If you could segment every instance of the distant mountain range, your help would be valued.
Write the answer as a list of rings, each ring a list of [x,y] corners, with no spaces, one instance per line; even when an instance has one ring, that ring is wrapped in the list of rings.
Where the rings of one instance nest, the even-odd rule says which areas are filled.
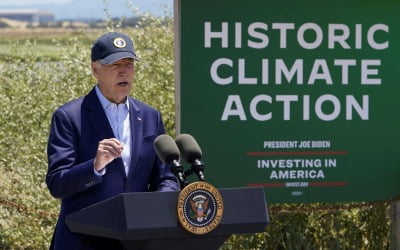
[[[161,15],[172,15],[173,7],[173,0],[146,0],[138,1],[116,0],[72,0],[71,2],[59,4],[46,4],[24,5],[25,6],[18,5],[0,6],[0,9],[32,9],[45,10],[54,13],[56,20],[79,20],[102,19],[106,19],[107,17],[105,10],[106,7],[105,2],[107,3],[107,8],[108,12],[111,17],[120,17],[124,16],[129,17],[135,16],[133,9],[127,6],[127,2],[133,2],[134,6],[142,13],[149,12],[154,15],[160,16]]]

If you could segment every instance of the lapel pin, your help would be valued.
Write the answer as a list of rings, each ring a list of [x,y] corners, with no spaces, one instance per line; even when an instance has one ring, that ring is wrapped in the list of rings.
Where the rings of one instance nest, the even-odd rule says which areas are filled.
[[[139,117],[137,117],[137,120],[139,121],[143,120]]]

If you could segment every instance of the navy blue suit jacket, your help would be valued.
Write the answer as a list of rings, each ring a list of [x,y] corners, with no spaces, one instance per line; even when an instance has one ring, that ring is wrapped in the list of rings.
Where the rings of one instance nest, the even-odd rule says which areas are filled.
[[[72,101],[60,107],[54,112],[51,124],[47,151],[48,155],[48,170],[46,178],[46,183],[51,194],[55,197],[61,199],[61,208],[59,218],[57,222],[50,249],[64,249],[68,250],[89,249],[122,249],[118,242],[109,239],[74,233],[69,230],[65,223],[65,215],[124,192],[168,191],[177,190],[178,188],[175,178],[168,167],[159,160],[153,148],[153,141],[159,135],[165,133],[160,113],[149,106],[128,96],[129,106],[132,142],[131,163],[127,177],[120,157],[106,166],[106,174],[98,177],[94,172],[94,161],[99,141],[115,137],[94,88],[88,95]],[[106,214],[103,216],[115,216],[112,214]]]

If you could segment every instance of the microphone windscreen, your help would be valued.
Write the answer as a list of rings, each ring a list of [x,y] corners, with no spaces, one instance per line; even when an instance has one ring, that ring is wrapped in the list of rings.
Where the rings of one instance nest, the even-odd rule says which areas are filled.
[[[156,153],[161,160],[165,163],[171,163],[175,160],[179,160],[180,154],[179,150],[175,142],[169,135],[163,134],[157,137],[154,141],[154,148]]]
[[[175,140],[178,147],[182,155],[182,156],[188,163],[192,164],[196,159],[200,160],[202,156],[202,152],[198,144],[195,139],[191,135],[187,134],[180,134]]]

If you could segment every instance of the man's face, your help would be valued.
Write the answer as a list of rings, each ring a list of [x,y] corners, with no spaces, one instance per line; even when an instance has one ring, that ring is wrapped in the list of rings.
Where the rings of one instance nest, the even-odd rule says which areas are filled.
[[[132,87],[134,76],[134,60],[132,59],[125,58],[108,65],[104,65],[99,62],[92,62],[92,70],[93,74],[98,81],[98,85],[101,91],[106,98],[110,101],[117,104],[122,103],[125,101]]]

